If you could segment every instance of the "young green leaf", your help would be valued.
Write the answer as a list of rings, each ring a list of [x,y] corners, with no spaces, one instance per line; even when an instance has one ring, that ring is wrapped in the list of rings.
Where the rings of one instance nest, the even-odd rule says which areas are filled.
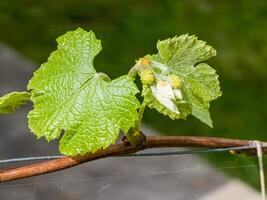
[[[215,70],[205,63],[199,63],[211,57],[216,55],[215,49],[208,45],[204,41],[198,40],[196,36],[181,35],[181,36],[157,42],[158,54],[150,55],[140,59],[135,66],[140,75],[143,86],[142,94],[148,106],[157,110],[173,119],[184,118],[192,113],[193,115],[205,123],[212,127],[212,123],[209,112],[209,105],[211,101],[221,96],[221,93],[217,74]],[[144,81],[143,72],[149,70],[154,74],[155,80],[153,84],[148,84]]]
[[[102,73],[97,73],[93,66],[93,61],[95,57],[101,50],[101,44],[92,31],[87,32],[80,28],[76,30],[68,32],[57,39],[58,47],[50,56],[47,62],[42,65],[34,74],[34,76],[29,83],[28,89],[32,90],[32,100],[34,104],[34,110],[29,113],[28,117],[31,130],[39,137],[43,136],[49,141],[59,137],[63,129],[64,134],[60,142],[60,151],[64,154],[71,155],[84,154],[88,152],[94,152],[102,148],[106,148],[111,144],[115,143],[119,135],[120,130],[126,132],[135,125],[138,115],[139,102],[135,96],[138,90],[131,77],[123,76],[111,81],[108,76]]]
[[[8,94],[7,94],[4,96],[0,97],[0,114],[6,114],[14,112],[18,109],[23,105],[27,103],[30,99],[31,94],[27,92],[13,92]]]

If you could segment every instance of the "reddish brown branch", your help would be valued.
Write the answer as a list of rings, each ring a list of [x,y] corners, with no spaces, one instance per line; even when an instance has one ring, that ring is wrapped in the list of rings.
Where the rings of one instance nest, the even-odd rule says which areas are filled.
[[[42,162],[12,169],[4,170],[0,171],[0,182],[4,182],[28,177],[49,173],[68,168],[90,161],[112,156],[119,155],[125,155],[129,154],[145,149],[153,148],[170,147],[190,147],[213,148],[217,148],[236,147],[252,145],[253,141],[245,140],[241,140],[221,138],[204,137],[186,136],[151,136],[147,138],[147,142],[144,146],[138,147],[128,146],[124,143],[113,145],[108,148],[104,150],[99,151],[95,153],[90,153],[83,156],[69,157],[65,157],[49,161]],[[267,143],[262,143],[265,145]]]

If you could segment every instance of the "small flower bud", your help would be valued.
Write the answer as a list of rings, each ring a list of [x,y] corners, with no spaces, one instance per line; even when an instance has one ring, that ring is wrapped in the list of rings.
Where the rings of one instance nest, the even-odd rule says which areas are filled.
[[[140,77],[141,75],[141,79],[142,83],[147,85],[151,85],[155,83],[155,77],[153,71],[149,69],[145,69],[147,70],[142,71]]]
[[[170,78],[171,82],[172,88],[176,89],[181,88],[182,84],[182,82],[180,78],[179,78],[175,75],[172,74],[168,76]]]
[[[150,60],[148,58],[144,57],[139,59],[139,63],[144,66],[149,65],[150,64]]]

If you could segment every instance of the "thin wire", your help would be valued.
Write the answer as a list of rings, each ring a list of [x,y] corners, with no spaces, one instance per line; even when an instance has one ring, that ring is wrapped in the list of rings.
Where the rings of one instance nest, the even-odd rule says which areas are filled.
[[[157,152],[145,152],[135,153],[127,155],[113,156],[116,157],[136,157],[153,156],[157,156],[174,155],[180,155],[197,154],[208,153],[217,152],[234,151],[239,151],[244,150],[255,149],[255,147],[253,146],[240,146],[242,147],[238,147],[220,148],[211,149],[197,150],[185,150],[175,151]],[[267,147],[267,145],[263,145],[262,147]]]
[[[155,152],[142,152],[125,155],[112,156],[115,157],[137,157],[154,156],[179,155],[197,154],[217,152],[234,151],[239,151],[246,150],[255,149],[255,146],[249,145],[247,146],[232,147],[226,148],[216,148],[212,149],[196,150],[183,150],[175,151]],[[66,157],[62,155],[54,155],[52,156],[44,156],[30,157],[14,158],[10,159],[6,159],[0,160],[0,164],[4,164],[15,163],[31,161],[47,160],[51,160]],[[267,147],[267,145],[261,145],[262,148]]]
[[[53,156],[44,156],[30,157],[14,158],[10,159],[6,159],[0,160],[0,164],[16,163],[23,162],[31,161],[46,160],[51,160],[65,157],[61,155],[55,155]]]

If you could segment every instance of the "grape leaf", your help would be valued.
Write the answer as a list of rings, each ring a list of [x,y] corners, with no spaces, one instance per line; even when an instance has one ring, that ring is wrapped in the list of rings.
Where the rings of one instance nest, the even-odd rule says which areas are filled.
[[[192,113],[192,114],[203,122],[212,127],[212,122],[209,111],[210,102],[222,95],[221,94],[218,78],[215,70],[206,63],[199,63],[211,57],[216,55],[216,50],[203,41],[199,40],[195,36],[181,35],[181,36],[157,42],[158,54],[145,56],[146,57],[140,59],[135,66],[138,71],[143,83],[143,89],[142,94],[148,106],[157,110],[173,119],[184,118]],[[161,81],[172,86],[172,90],[169,90],[169,101],[164,102],[152,91]],[[144,82],[143,71],[151,70],[155,77],[154,83],[149,85]],[[176,96],[170,95],[171,93],[176,94],[177,90],[180,95]]]
[[[0,114],[6,114],[14,112],[18,109],[23,105],[27,103],[30,99],[31,94],[27,92],[13,92],[8,94],[7,94],[1,97],[0,98]]]
[[[28,89],[32,90],[32,100],[34,104],[34,109],[28,114],[29,124],[32,132],[36,134],[38,138],[43,136],[49,141],[59,137],[63,129],[64,133],[60,141],[60,152],[67,155],[82,155],[88,152],[94,152],[115,143],[119,135],[120,130],[126,132],[133,126],[138,118],[137,110],[139,107],[139,102],[135,96],[138,90],[131,77],[125,76],[120,77],[111,81],[108,76],[102,73],[97,73],[93,66],[93,61],[95,57],[101,50],[101,44],[92,31],[88,32],[78,27],[77,30],[68,32],[57,39],[58,45],[57,50],[53,52],[45,63],[34,73],[34,77],[29,82]]]

